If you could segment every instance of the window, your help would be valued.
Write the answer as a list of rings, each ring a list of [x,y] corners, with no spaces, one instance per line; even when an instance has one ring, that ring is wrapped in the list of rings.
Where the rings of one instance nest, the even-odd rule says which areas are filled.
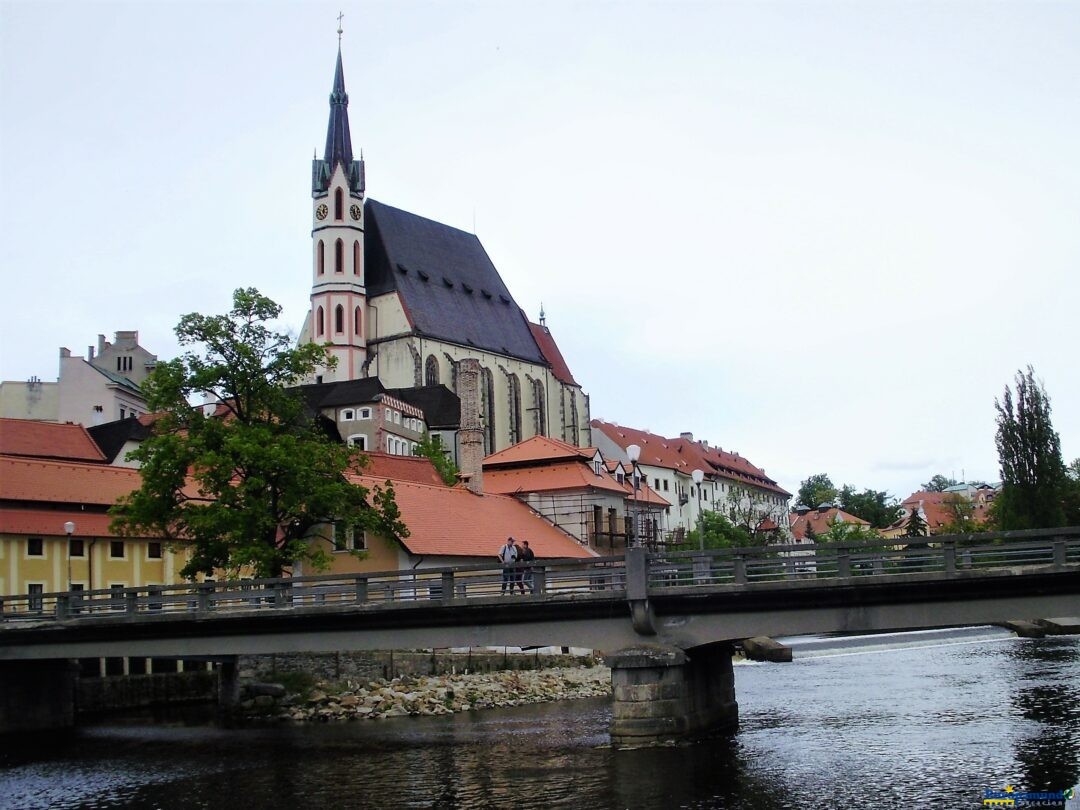
[[[119,410],[120,418],[122,420],[127,417],[126,416],[126,412],[125,408],[121,407]]]
[[[117,559],[123,559],[125,556],[125,545],[123,541],[115,540],[110,542],[110,558]]]
[[[359,270],[361,266],[360,247],[359,241],[354,241],[353,248],[353,269],[354,275],[359,275]]]
[[[343,258],[343,242],[341,239],[337,239],[335,243],[335,273],[344,273]]]
[[[521,395],[519,377],[515,374],[511,374],[508,379],[509,395],[509,444],[516,444],[522,440],[521,429]]]
[[[335,190],[335,201],[334,205],[335,213],[335,219],[341,221],[344,216],[344,209],[343,190],[339,188]]]
[[[362,527],[357,525],[349,526],[343,521],[336,521],[333,525],[333,544],[335,552],[356,551],[366,550],[367,546],[365,533]]]
[[[602,472],[602,466],[601,461],[597,459],[593,461],[594,471],[595,475],[600,476]]]
[[[535,434],[542,436],[546,435],[546,413],[544,387],[542,380],[533,380],[532,383],[534,406]]]
[[[356,306],[354,310],[354,336],[358,338],[361,334],[361,310],[360,306]]]
[[[340,421],[354,421],[354,410],[350,409],[346,409],[341,412]]]
[[[659,490],[660,488],[660,479],[654,479],[655,483],[655,485],[654,489]],[[664,485],[665,483],[665,488],[667,483],[665,479]]]
[[[320,337],[325,333],[324,323],[324,312],[321,305],[317,310],[317,333]]]
[[[69,556],[74,557],[81,557],[85,556],[85,551],[84,540],[72,538],[69,542]]]
[[[149,542],[147,548],[147,556],[151,559],[162,559],[162,544],[159,542]]]
[[[320,239],[317,246],[317,273],[323,276],[325,267],[325,246],[324,241]]]
[[[397,424],[401,424],[401,413],[397,411],[393,411],[393,421]]]
[[[339,304],[335,308],[335,313],[334,317],[335,325],[335,332],[341,334],[344,330],[344,311],[343,306]]]
[[[43,601],[42,596],[44,589],[43,583],[28,583],[27,588],[28,598],[28,610],[33,611],[41,611],[43,608]]]
[[[347,441],[350,446],[366,451],[367,449],[367,436],[362,434],[357,434],[348,437]]]
[[[371,419],[372,415],[371,408],[367,407],[363,408],[360,408],[358,414],[358,419],[364,420]]]
[[[435,386],[439,385],[439,367],[438,362],[434,355],[429,355],[425,364],[425,385],[430,386]]]
[[[495,416],[494,393],[494,382],[493,375],[490,369],[481,367],[481,383],[482,411],[484,418],[485,453],[491,453],[495,451]]]
[[[26,550],[27,556],[34,556],[39,557],[44,556],[44,548],[43,539],[39,537],[31,537],[27,539],[27,545]]]
[[[664,479],[663,484],[663,489],[664,491],[668,491],[668,481]]]
[[[625,481],[625,475],[621,470],[616,473],[616,480],[622,485]]]

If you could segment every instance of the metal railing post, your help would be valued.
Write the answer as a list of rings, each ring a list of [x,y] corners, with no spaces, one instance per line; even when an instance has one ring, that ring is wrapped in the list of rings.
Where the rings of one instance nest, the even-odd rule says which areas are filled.
[[[443,572],[441,577],[442,587],[442,603],[448,605],[452,604],[455,598],[454,587],[454,572],[451,571],[447,572]]]
[[[534,566],[532,575],[533,591],[533,596],[539,598],[543,597],[546,592],[546,570],[544,566]]]
[[[68,594],[61,594],[56,597],[55,610],[55,615],[57,619],[65,619],[69,617],[70,613],[70,598]]]
[[[877,575],[884,573],[884,560],[879,551],[878,557],[877,555],[872,561],[872,574]]]
[[[747,576],[746,559],[740,552],[736,552],[733,561],[733,575],[735,584],[747,584],[748,579]]]
[[[135,614],[138,610],[138,590],[132,589],[125,593],[125,612]]]
[[[956,548],[955,541],[947,541],[943,544],[944,566],[944,570],[947,575],[955,575],[957,569],[956,564]]]
[[[210,596],[213,591],[214,583],[200,583],[197,587],[197,611],[202,612],[210,611]]]
[[[838,577],[843,578],[851,578],[850,550],[838,550],[837,557],[837,569]]]
[[[355,599],[356,603],[361,604],[365,603],[369,600],[368,589],[368,581],[367,577],[360,576],[355,580]]]
[[[1067,544],[1065,538],[1056,538],[1053,542],[1053,559],[1055,568],[1064,568],[1067,562]]]

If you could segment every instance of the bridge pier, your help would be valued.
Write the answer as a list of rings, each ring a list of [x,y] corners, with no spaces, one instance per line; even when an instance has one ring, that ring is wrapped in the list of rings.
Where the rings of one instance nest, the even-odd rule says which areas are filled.
[[[75,722],[75,693],[77,666],[75,662],[67,659],[44,659],[46,660],[0,661],[0,734],[16,732],[38,731],[72,727]]]
[[[239,673],[238,659],[235,655],[224,659],[219,662],[217,667],[218,675],[218,701],[219,709],[227,712],[236,709],[240,702],[241,688]]]
[[[629,748],[666,743],[715,732],[732,731],[738,726],[738,707],[735,696],[731,645],[719,644],[695,648],[688,652],[672,647],[646,645],[623,649],[605,658],[612,671],[613,697],[613,716],[610,730],[612,745],[617,748]]]

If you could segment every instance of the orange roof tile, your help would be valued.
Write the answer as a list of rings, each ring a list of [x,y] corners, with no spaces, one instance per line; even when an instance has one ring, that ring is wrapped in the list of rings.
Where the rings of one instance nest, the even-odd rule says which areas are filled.
[[[21,458],[0,457],[0,499],[14,501],[70,503],[112,505],[121,496],[127,494],[141,485],[141,477],[137,470],[129,468]]]
[[[580,448],[555,438],[543,436],[535,436],[483,458],[484,468],[534,461],[543,461],[561,459],[593,458],[598,450],[594,448]]]
[[[620,484],[606,471],[598,477],[589,466],[575,461],[523,468],[484,470],[484,487],[486,491],[499,494],[578,489],[597,489],[611,492],[625,496],[627,492],[626,488]]]
[[[789,524],[793,537],[800,541],[806,539],[807,526],[812,527],[814,535],[826,534],[839,517],[843,522],[866,526],[870,526],[869,522],[834,507],[830,507],[826,510],[811,510],[801,515],[796,512],[789,513]]]
[[[553,375],[560,381],[567,384],[577,386],[567,364],[547,327],[529,322],[529,327],[536,342],[545,360],[551,365]]]
[[[64,523],[68,521],[74,522],[76,527],[74,536],[82,538],[109,537],[115,536],[108,530],[112,518],[104,512],[91,512],[75,510],[19,509],[0,508],[0,533],[48,536],[64,536]]]
[[[375,478],[416,482],[430,484],[436,486],[446,486],[430,459],[423,457],[394,455],[378,452],[364,452],[369,461],[360,474]]]
[[[957,493],[922,491],[917,491],[903,501],[901,505],[908,510],[908,515],[893,524],[907,526],[907,520],[912,510],[920,506],[925,514],[928,527],[932,532],[954,522],[956,517],[955,510],[949,505],[949,501],[958,498],[965,499]],[[989,517],[988,502],[971,502],[971,519],[978,523],[985,523]]]
[[[434,486],[397,480],[393,485],[397,504],[411,535],[401,542],[414,555],[479,557],[493,560],[508,536],[528,541],[538,558],[588,558],[596,555],[544,519],[533,510],[514,497],[496,494],[477,495],[463,487]],[[352,477],[368,487],[381,484],[380,480],[364,477]]]
[[[18,419],[0,418],[0,454],[4,455],[85,462],[105,462],[106,458],[82,425],[52,423]]]

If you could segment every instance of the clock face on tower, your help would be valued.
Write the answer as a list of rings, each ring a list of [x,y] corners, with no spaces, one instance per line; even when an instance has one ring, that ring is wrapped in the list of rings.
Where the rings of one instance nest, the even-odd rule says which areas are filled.
[[[328,207],[324,204],[320,204],[316,210],[316,216],[318,220],[322,220],[326,218],[328,214]]]
[[[353,220],[359,221],[362,214],[362,210],[359,205],[353,204],[350,209],[350,214]]]

